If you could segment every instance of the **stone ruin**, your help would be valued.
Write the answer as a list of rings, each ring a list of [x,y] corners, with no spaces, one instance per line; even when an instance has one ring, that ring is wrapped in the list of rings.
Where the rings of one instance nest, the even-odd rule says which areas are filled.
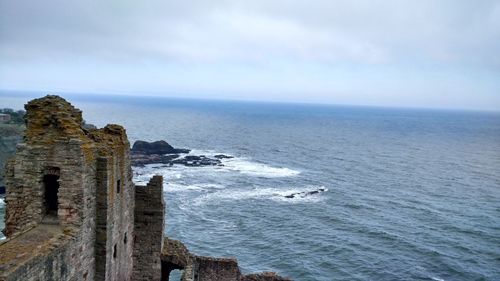
[[[146,186],[138,186],[133,184],[130,160],[130,146],[124,128],[118,125],[108,125],[100,129],[83,127],[82,112],[58,96],[47,96],[26,103],[26,132],[23,141],[18,145],[16,154],[6,165],[5,183],[6,187],[6,217],[4,233],[8,238],[0,243],[0,281],[85,280],[147,281],[167,280],[172,269],[183,269],[182,281],[237,281],[288,280],[271,273],[242,275],[235,259],[201,257],[191,254],[180,242],[163,237],[165,206],[163,198],[163,178],[155,175]]]

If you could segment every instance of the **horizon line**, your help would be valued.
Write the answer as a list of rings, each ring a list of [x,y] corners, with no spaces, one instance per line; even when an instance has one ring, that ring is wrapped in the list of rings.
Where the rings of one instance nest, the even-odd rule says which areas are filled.
[[[500,109],[482,109],[476,108],[428,106],[389,105],[379,104],[364,104],[325,102],[289,100],[266,100],[239,98],[201,97],[171,95],[166,92],[163,94],[157,94],[145,93],[141,94],[130,92],[121,92],[111,91],[107,92],[99,91],[91,91],[87,92],[79,91],[65,91],[43,90],[2,89],[0,87],[0,97],[6,93],[10,97],[19,97],[13,93],[21,93],[24,97],[35,98],[40,98],[47,95],[57,95],[62,96],[64,95],[75,96],[79,98],[87,96],[100,97],[120,97],[133,98],[166,99],[201,101],[239,102],[246,103],[278,104],[289,105],[296,105],[327,106],[370,108],[389,109],[423,110],[440,111],[477,112],[490,113],[500,113]],[[43,94],[36,97],[30,94]]]

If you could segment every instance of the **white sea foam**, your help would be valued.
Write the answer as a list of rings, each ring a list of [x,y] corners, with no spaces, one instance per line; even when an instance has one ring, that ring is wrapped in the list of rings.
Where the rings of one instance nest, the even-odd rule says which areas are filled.
[[[206,183],[188,184],[184,184],[176,182],[169,182],[164,185],[166,188],[166,192],[176,192],[193,191],[200,190],[198,191],[207,190],[216,190],[223,189],[226,187],[225,186],[218,184]]]
[[[194,149],[188,155],[204,155],[208,157],[213,157],[216,155],[221,154],[233,157],[235,158],[224,158],[220,160],[224,166],[218,166],[212,167],[219,171],[235,171],[244,174],[252,176],[256,176],[273,178],[278,177],[287,177],[294,176],[300,174],[299,171],[284,167],[275,167],[262,163],[254,162],[247,158],[241,157],[236,157],[233,155],[226,153],[217,152],[212,150],[204,150]],[[208,168],[207,166],[202,168]]]
[[[297,175],[301,173],[299,171],[284,167],[274,167],[261,163],[250,161],[244,158],[234,158],[230,159],[223,159],[222,162],[224,164],[224,168],[232,171],[236,171],[246,175],[264,177],[272,178],[279,177],[289,177]]]
[[[0,198],[0,206],[1,206],[5,204],[4,199],[5,198]]]
[[[243,174],[249,176],[253,176],[269,178],[292,177],[300,174],[300,171],[285,167],[274,167],[266,164],[253,161],[247,158],[237,157],[227,159],[221,159],[223,166],[188,167],[181,165],[168,166],[164,164],[149,164],[143,167],[134,167],[134,181],[138,184],[146,184],[152,176],[158,174],[163,175],[166,182],[170,182],[174,179],[179,179],[183,177],[187,174],[194,174],[201,173],[205,176],[212,174],[216,177],[218,173],[225,172],[234,172]],[[192,150],[188,155],[204,155],[208,157],[213,157],[218,154],[231,155],[226,153],[221,153],[210,150]]]
[[[227,190],[208,193],[202,195],[194,199],[194,205],[202,205],[208,203],[230,200],[230,201],[241,200],[247,200],[251,199],[258,200],[270,200],[288,203],[313,202],[317,202],[324,199],[321,193],[329,191],[323,186],[308,186],[310,187],[285,189],[271,188],[256,188],[248,190]],[[292,194],[303,194],[292,198],[285,197]],[[308,192],[312,192],[315,191],[321,191],[314,194],[305,194]]]
[[[439,281],[444,281],[446,280],[436,277],[431,277],[432,280]]]

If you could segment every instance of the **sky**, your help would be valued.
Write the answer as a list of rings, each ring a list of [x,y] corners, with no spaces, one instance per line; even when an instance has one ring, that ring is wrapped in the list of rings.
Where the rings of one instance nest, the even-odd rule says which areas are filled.
[[[329,0],[182,0],[136,0],[0,0],[0,89],[7,90],[166,96],[180,97],[364,105],[468,109],[500,111],[500,1],[480,0],[347,0],[343,1]]]

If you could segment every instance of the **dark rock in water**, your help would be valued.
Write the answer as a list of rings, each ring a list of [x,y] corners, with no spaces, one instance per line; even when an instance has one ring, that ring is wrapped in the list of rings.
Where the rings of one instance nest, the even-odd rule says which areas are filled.
[[[324,188],[319,188],[319,189],[312,191],[307,191],[294,193],[287,195],[284,196],[285,198],[306,197],[306,196],[318,194],[327,190]]]
[[[144,154],[138,154],[135,153],[131,154],[131,162],[133,166],[143,166],[147,164],[171,164],[172,160],[173,160],[179,157],[179,155],[175,154],[161,155],[163,154],[152,154],[148,155]]]
[[[148,142],[139,140],[134,143],[131,152],[133,153],[150,155],[148,154],[171,154],[184,153],[188,153],[191,151],[187,149],[178,149],[173,147],[165,141],[161,140],[162,141]]]
[[[209,158],[203,155],[199,156],[193,155],[188,155],[183,158],[179,158],[172,161],[170,162],[173,164],[179,164],[192,167],[207,166],[223,166],[220,160],[219,159],[215,159]]]
[[[217,154],[219,155],[215,155],[214,158],[219,159],[231,159],[235,157],[231,156],[230,156],[222,154]]]
[[[5,187],[4,186],[0,186],[0,195],[4,195],[6,192]]]
[[[190,149],[180,149],[174,148],[165,141],[158,141],[150,143],[143,141],[136,141],[131,150],[131,160],[132,166],[143,166],[147,164],[165,164],[164,166],[182,165],[191,167],[210,166],[223,166],[223,165],[220,159],[228,158],[232,158],[232,156],[222,155],[222,154],[214,156],[216,158],[210,158],[204,155],[187,155],[181,158],[180,154],[190,153]]]

